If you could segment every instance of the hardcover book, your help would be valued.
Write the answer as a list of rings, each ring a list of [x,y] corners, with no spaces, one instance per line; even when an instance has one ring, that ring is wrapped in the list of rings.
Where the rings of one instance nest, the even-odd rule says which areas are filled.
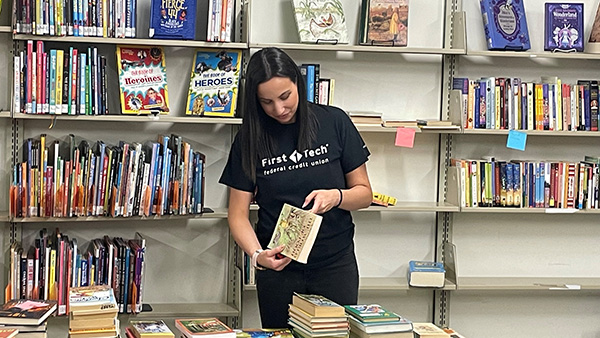
[[[409,264],[408,278],[410,286],[419,287],[444,287],[445,271],[443,264],[441,262],[421,261],[410,261]]]
[[[362,321],[367,322],[381,321],[392,322],[399,321],[400,317],[394,313],[387,310],[378,304],[361,304],[357,305],[348,305],[344,306],[347,313],[356,318]]]
[[[406,46],[408,38],[408,0],[364,0],[362,3],[362,10],[360,36],[360,43],[370,45],[381,44],[393,46]]]
[[[235,330],[236,334],[236,338],[294,338],[291,331],[288,329],[258,329],[248,328],[250,329]]]
[[[208,338],[235,338],[236,334],[232,329],[216,318],[204,318],[200,319],[175,319],[175,327],[187,338],[201,337]]]
[[[369,334],[380,334],[398,332],[412,332],[412,322],[405,318],[399,316],[400,320],[393,322],[363,322],[356,318],[350,315],[349,320],[351,331],[360,331]]]
[[[150,38],[165,39],[184,39],[191,40],[195,39],[196,7],[196,0],[169,1],[157,0],[151,0],[149,31]]]
[[[14,329],[4,329],[0,328],[0,338],[11,338],[16,336],[19,332],[18,330]],[[1,1],[0,4],[1,6]]]
[[[11,300],[7,302],[0,307],[0,324],[7,325],[39,325],[47,319],[57,308],[57,302],[52,300],[36,300],[19,299],[15,300]]]
[[[282,208],[268,247],[272,249],[284,244],[285,247],[281,254],[306,265],[311,250],[319,230],[322,220],[322,216],[314,214],[308,211],[293,206],[286,203]]]
[[[70,288],[69,291],[69,306],[70,310],[74,316],[78,315],[108,313],[117,313],[118,309],[117,303],[114,294],[113,289],[107,285],[95,285],[93,286],[89,286]]]
[[[552,51],[555,50],[573,50],[581,52],[584,48],[583,35],[584,32],[583,27],[584,21],[583,14],[583,3],[545,3],[545,18],[544,49]]]
[[[309,314],[316,317],[345,317],[345,308],[325,297],[320,295],[294,293],[292,303],[295,306]]]
[[[164,53],[161,47],[143,47],[117,46],[117,65],[119,77],[120,89],[121,110],[122,114],[146,114],[153,113],[168,114],[169,110],[167,84],[167,77]]]
[[[530,42],[523,0],[480,0],[480,5],[488,50],[526,50],[530,49]]]
[[[236,50],[224,49],[220,50],[208,49],[198,49],[195,56],[190,78],[186,115],[206,116],[235,117],[242,56],[241,50]]]
[[[311,43],[328,42],[348,44],[348,35],[344,11],[341,0],[314,0],[310,1],[298,0],[293,0],[293,9],[300,40],[303,43]]]
[[[170,337],[175,338],[174,334],[165,323],[161,320],[131,320],[130,325],[131,331],[136,338],[144,338],[157,337],[166,338]]]

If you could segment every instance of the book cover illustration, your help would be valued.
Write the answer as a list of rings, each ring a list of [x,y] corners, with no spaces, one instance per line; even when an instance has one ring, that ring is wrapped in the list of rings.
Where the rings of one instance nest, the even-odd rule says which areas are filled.
[[[0,329],[0,338],[11,338],[16,336],[19,332],[19,330],[15,329]],[[0,4],[1,6],[1,1]]]
[[[370,318],[386,318],[390,320],[397,320],[400,318],[394,313],[388,311],[378,304],[360,304],[358,305],[345,305],[346,312],[356,317],[361,319]]]
[[[296,293],[295,291],[294,295],[300,299],[305,301],[311,304],[316,307],[328,307],[339,308],[340,306],[339,304],[321,295],[309,294],[304,294]]]
[[[408,38],[408,0],[369,0],[364,2],[366,6],[363,20],[364,30],[362,32],[361,44],[388,44],[394,46],[406,46]]]
[[[196,5],[196,0],[165,1],[161,0],[151,0],[151,9],[149,29],[149,35],[151,38],[166,39],[186,39],[191,40],[195,39]]]
[[[154,112],[160,112],[160,114],[168,114],[169,110],[165,59],[163,50],[159,47],[139,47],[117,46],[117,65],[119,76],[120,90],[121,110],[123,114],[148,114]]]
[[[530,49],[530,42],[523,0],[480,0],[480,6],[482,14],[487,46],[489,50],[526,50]]]
[[[236,334],[236,338],[292,338],[294,337],[289,329],[270,329],[266,328],[260,329],[255,329],[249,328],[251,329],[235,330]]]
[[[162,320],[136,320],[130,322],[131,328],[138,334],[133,334],[140,337],[174,337],[174,334]]]
[[[300,40],[303,43],[331,42],[344,44],[348,44],[348,35],[344,11],[342,4],[340,0],[293,0],[294,13]]]
[[[53,300],[37,300],[18,299],[14,300],[11,300],[7,302],[0,307],[0,323],[3,324],[30,324],[39,325],[42,321],[53,313],[57,308],[57,302]]]
[[[443,263],[439,262],[425,261],[410,261],[409,264],[409,269],[412,271],[424,271],[439,272],[443,272],[444,268]]]
[[[224,49],[220,50],[198,49],[195,55],[193,67],[191,72],[186,115],[205,116],[234,117],[238,94],[238,89],[241,67],[241,61],[242,55],[241,50],[236,50]]]
[[[281,254],[306,265],[308,257],[313,245],[320,227],[322,216],[314,214],[308,211],[293,206],[286,203],[282,208],[268,247],[273,248],[283,245],[286,245]]]
[[[596,12],[590,35],[588,42],[588,52],[595,53],[600,53],[600,4],[599,4]]]
[[[583,51],[584,47],[583,36],[583,3],[545,3],[545,31],[544,50]]]
[[[113,290],[109,285],[95,285],[93,286],[89,286],[70,288],[69,291],[69,306],[74,313],[79,309],[85,310],[92,309],[100,310],[110,312],[117,309],[117,304]]]
[[[230,333],[231,335],[235,336],[235,332],[230,328],[222,322],[216,318],[205,318],[201,319],[176,319],[175,322],[176,327],[184,333],[188,337],[192,335],[213,334],[226,334]]]

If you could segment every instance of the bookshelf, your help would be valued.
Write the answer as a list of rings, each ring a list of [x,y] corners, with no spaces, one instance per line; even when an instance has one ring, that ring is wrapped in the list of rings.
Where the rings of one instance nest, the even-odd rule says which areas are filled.
[[[155,116],[151,115],[143,116],[115,115],[38,115],[15,113],[13,118],[19,120],[56,120],[75,121],[112,122],[150,123],[166,123],[189,124],[213,124],[238,125],[242,123],[241,118],[198,117],[172,116]],[[4,117],[10,117],[10,113],[9,115]]]

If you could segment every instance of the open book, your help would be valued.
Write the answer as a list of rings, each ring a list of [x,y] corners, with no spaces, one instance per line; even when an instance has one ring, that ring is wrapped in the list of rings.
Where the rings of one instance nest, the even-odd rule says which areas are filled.
[[[272,249],[281,245],[285,245],[285,249],[282,252],[283,255],[302,263],[306,264],[309,255],[319,230],[323,217],[288,204],[284,204],[268,247]]]

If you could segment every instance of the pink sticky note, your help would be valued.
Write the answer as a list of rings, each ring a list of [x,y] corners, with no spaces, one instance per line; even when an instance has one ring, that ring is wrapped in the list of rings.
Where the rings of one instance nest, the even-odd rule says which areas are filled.
[[[395,145],[400,147],[404,147],[413,148],[414,144],[415,133],[415,129],[411,128],[407,128],[399,127],[396,132]]]

